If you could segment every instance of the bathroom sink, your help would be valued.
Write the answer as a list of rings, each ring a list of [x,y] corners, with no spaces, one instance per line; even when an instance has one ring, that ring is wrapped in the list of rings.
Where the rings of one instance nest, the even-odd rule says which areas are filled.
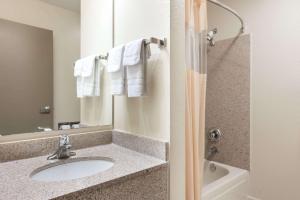
[[[31,179],[38,181],[47,182],[64,181],[87,177],[103,172],[111,168],[114,164],[113,160],[109,158],[100,158],[77,158],[60,161],[44,166],[33,171],[30,175]]]

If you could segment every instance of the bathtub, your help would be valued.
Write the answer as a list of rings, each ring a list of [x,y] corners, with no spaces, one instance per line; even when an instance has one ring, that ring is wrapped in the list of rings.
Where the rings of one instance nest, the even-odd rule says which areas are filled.
[[[205,161],[204,172],[204,183],[202,193],[202,200],[246,200],[248,193],[249,175],[249,171],[241,169],[223,164],[215,162],[209,161]]]

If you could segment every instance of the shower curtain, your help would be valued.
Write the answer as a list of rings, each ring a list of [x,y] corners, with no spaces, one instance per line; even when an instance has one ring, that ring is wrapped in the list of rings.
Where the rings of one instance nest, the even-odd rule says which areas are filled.
[[[201,195],[202,179],[204,161],[205,129],[205,101],[206,95],[207,51],[206,36],[207,38],[207,4],[206,0],[185,0],[185,15],[186,61],[186,93],[185,130],[185,146],[186,168],[186,200],[201,200]]]

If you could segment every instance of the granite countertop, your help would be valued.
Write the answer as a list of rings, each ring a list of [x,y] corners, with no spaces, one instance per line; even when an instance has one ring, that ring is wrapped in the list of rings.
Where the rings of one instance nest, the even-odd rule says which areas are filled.
[[[0,184],[0,200],[6,200],[10,199],[19,200],[35,200],[50,199],[58,197],[94,186],[111,183],[115,181],[122,180],[160,168],[167,164],[166,161],[161,160],[114,144],[107,144],[94,147],[76,150],[76,155],[72,158],[89,157],[107,157],[114,160],[114,166],[106,171],[97,174],[92,176],[73,180],[56,182],[41,182],[35,181],[30,178],[30,174],[36,169],[54,162],[46,160],[47,156],[43,156],[32,158],[1,163],[0,164],[0,175],[1,179]]]

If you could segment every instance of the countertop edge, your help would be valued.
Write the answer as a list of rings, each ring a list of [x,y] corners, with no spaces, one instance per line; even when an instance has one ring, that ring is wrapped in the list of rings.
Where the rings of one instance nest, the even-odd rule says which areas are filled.
[[[95,188],[99,189],[111,186],[112,185],[127,181],[127,180],[134,179],[134,178],[148,174],[149,174],[152,172],[166,168],[168,171],[169,163],[168,161],[163,161],[164,163],[159,164],[155,166],[144,169],[140,171],[135,172],[121,177],[110,180],[84,188],[73,192],[64,194],[56,197],[50,198],[53,200],[61,198],[69,195],[73,195],[77,193],[86,191],[87,190],[95,189]]]

